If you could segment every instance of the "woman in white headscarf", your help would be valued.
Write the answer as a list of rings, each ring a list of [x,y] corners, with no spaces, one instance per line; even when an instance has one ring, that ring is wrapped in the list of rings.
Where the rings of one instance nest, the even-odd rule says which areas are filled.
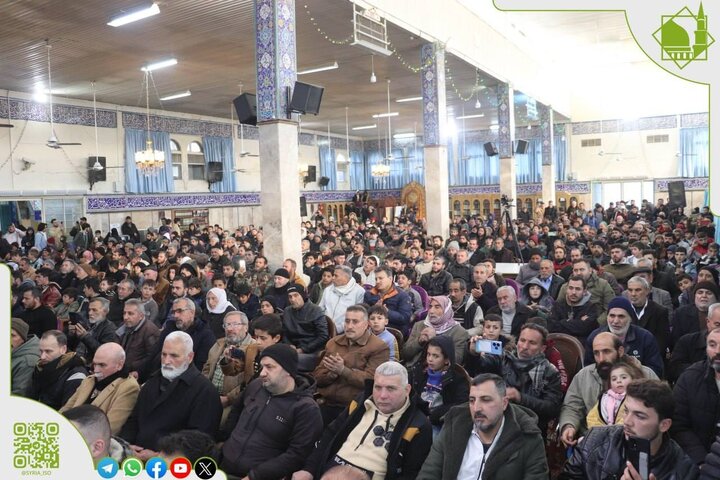
[[[211,329],[217,338],[221,338],[225,337],[225,331],[223,325],[223,319],[226,313],[237,309],[227,300],[227,295],[225,289],[215,288],[211,288],[206,295],[205,306],[201,318]]]
[[[426,319],[415,323],[409,337],[402,350],[402,358],[409,367],[422,358],[426,346],[430,339],[438,335],[451,337],[455,348],[455,360],[461,365],[468,347],[468,334],[464,327],[453,319],[453,312],[450,299],[445,296],[431,296]]]

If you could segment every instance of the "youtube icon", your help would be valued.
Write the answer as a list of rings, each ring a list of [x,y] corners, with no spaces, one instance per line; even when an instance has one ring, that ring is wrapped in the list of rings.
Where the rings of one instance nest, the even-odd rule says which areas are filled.
[[[169,470],[172,475],[176,478],[183,479],[189,476],[192,470],[192,465],[188,459],[180,457],[175,459],[171,462]]]

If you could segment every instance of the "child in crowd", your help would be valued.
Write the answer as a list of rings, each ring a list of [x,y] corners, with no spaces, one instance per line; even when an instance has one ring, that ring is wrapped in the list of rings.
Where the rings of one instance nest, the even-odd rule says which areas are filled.
[[[245,359],[239,359],[235,358],[226,365],[222,366],[223,373],[227,376],[235,376],[244,372],[244,384],[246,385],[259,376],[261,370],[260,355],[264,349],[270,346],[281,342],[283,326],[281,316],[274,314],[262,315],[251,322],[249,331],[255,340],[255,343],[249,344],[245,352]]]
[[[399,361],[398,350],[399,352],[398,343],[396,337],[386,329],[389,320],[388,315],[388,310],[382,305],[373,305],[368,311],[370,328],[373,334],[385,342],[388,346],[390,350],[390,360],[395,361]]]
[[[105,276],[101,281],[99,287],[101,296],[110,299],[115,296],[115,283],[113,277]]]
[[[156,280],[148,279],[144,281],[140,290],[141,296],[140,300],[142,302],[145,313],[145,319],[159,325],[157,321],[159,313],[159,306],[153,297],[156,292]]]
[[[58,321],[64,324],[68,321],[70,313],[78,312],[80,309],[79,301],[78,300],[79,292],[76,288],[68,287],[62,292],[62,301],[56,305],[53,309]]]
[[[643,372],[635,365],[623,359],[619,359],[613,365],[610,371],[609,379],[606,382],[606,390],[601,395],[598,402],[589,412],[586,419],[588,428],[610,425],[620,425],[624,423],[624,410],[623,405],[628,384],[633,380],[644,378]]]

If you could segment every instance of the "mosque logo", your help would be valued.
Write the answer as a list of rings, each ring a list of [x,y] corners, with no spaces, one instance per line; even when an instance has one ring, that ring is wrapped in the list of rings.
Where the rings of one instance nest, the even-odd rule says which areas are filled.
[[[661,20],[661,26],[652,34],[661,47],[662,60],[674,62],[681,70],[693,61],[707,61],[707,49],[716,41],[707,30],[707,19],[701,2],[697,15],[693,14],[687,6],[673,15],[662,15]]]

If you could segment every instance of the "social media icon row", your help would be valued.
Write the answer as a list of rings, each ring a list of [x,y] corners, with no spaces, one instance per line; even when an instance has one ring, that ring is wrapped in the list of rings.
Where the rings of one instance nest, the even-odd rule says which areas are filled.
[[[156,480],[162,478],[169,472],[174,478],[183,479],[189,476],[193,470],[198,478],[205,480],[213,477],[217,470],[217,466],[214,460],[208,457],[204,457],[197,460],[194,467],[188,459],[181,457],[172,460],[169,466],[166,461],[158,457],[153,457],[147,461],[145,465],[138,459],[134,458],[129,458],[122,462],[122,471],[125,477],[136,477],[144,470],[149,478]],[[100,476],[105,479],[110,479],[114,477],[118,474],[120,469],[117,461],[107,456],[97,463],[97,471]]]

